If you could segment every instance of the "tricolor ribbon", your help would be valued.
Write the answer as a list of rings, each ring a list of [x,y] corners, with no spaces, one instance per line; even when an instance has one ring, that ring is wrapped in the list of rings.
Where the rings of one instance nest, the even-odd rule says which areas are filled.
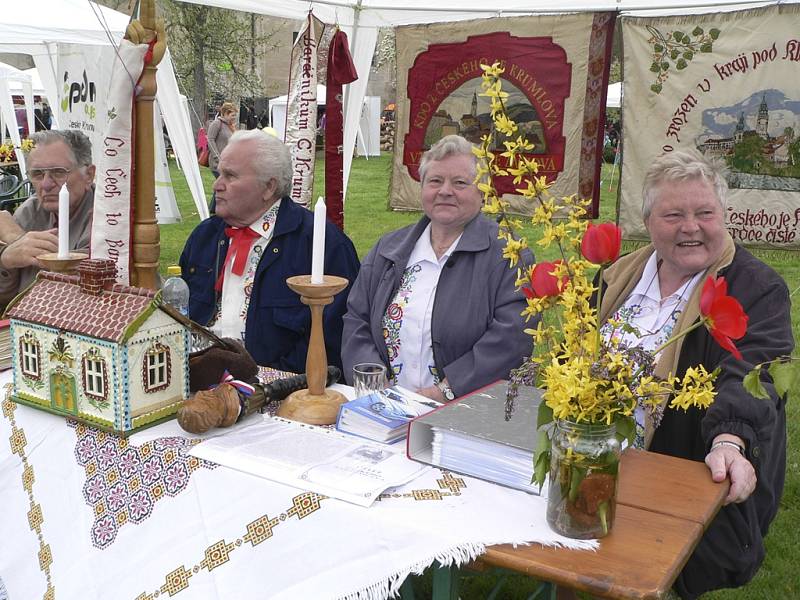
[[[231,385],[237,389],[237,391],[246,396],[252,395],[255,391],[254,386],[240,380],[237,380],[225,369],[220,384],[226,383]]]

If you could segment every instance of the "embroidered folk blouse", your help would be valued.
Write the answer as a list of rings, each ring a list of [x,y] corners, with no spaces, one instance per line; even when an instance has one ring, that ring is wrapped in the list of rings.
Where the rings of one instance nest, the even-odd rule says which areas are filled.
[[[697,273],[688,281],[672,294],[662,299],[658,275],[658,260],[655,252],[650,256],[639,281],[626,300],[611,319],[631,325],[635,331],[626,331],[613,327],[608,321],[601,327],[601,334],[607,340],[613,338],[629,346],[639,345],[646,350],[652,352],[669,339],[680,316],[685,307],[694,288],[702,277],[702,272]],[[635,411],[637,436],[634,445],[643,448],[644,416],[644,408],[640,404]]]
[[[437,284],[443,267],[456,247],[461,237],[457,238],[444,254],[438,260],[430,242],[430,223],[418,239],[410,256],[399,287],[393,299],[388,306],[383,319],[383,332],[391,367],[390,377],[396,383],[413,391],[440,382],[434,365],[431,337],[431,319]]]

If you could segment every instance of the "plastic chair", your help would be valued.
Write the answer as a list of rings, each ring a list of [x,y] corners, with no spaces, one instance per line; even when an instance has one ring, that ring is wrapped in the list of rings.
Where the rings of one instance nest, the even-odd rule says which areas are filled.
[[[31,196],[32,192],[32,187],[30,180],[26,179],[20,182],[15,175],[7,174],[0,176],[0,210],[6,210],[13,213],[17,206],[21,204]]]

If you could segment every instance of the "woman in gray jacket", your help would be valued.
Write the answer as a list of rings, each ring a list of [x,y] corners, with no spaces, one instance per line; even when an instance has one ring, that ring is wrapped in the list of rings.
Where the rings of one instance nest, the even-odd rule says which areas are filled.
[[[422,183],[422,203],[425,214],[418,223],[385,235],[367,255],[349,296],[344,323],[342,356],[346,379],[350,380],[354,363],[377,362],[386,365],[391,381],[439,401],[450,400],[507,376],[531,352],[531,339],[523,331],[527,325],[521,313],[525,306],[524,296],[515,286],[517,272],[502,255],[504,242],[497,239],[498,225],[481,215],[482,195],[475,184],[476,162],[470,141],[452,134],[439,141],[422,157],[419,170]],[[530,253],[525,257],[533,263]]]

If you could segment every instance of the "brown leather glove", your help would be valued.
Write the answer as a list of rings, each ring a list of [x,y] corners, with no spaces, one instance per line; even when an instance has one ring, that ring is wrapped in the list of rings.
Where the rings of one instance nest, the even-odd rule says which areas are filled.
[[[224,383],[211,390],[201,390],[185,402],[178,411],[177,418],[179,425],[186,431],[197,434],[203,433],[214,427],[227,427],[233,425],[239,416],[240,410],[239,394],[236,388],[230,384]]]
[[[240,342],[231,338],[223,338],[224,346],[214,345],[201,351],[190,354],[189,359],[190,391],[194,392],[208,389],[219,384],[226,369],[235,379],[251,383],[255,381],[258,373],[258,367],[254,360]]]

